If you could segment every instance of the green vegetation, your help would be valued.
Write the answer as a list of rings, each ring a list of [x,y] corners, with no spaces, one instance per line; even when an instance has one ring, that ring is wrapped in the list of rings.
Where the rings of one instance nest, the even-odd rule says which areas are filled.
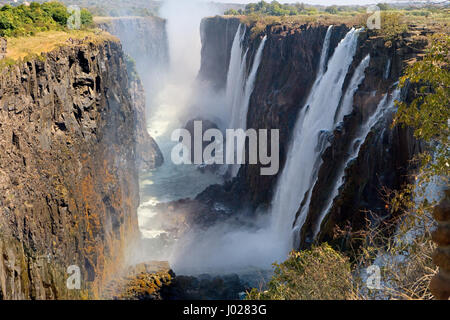
[[[374,29],[371,31],[382,37],[386,40],[391,41],[396,39],[400,37],[403,33],[408,32],[408,25],[406,19],[404,15],[398,12],[394,12],[388,11],[390,12],[381,12],[381,29]]]
[[[447,186],[450,175],[450,166],[449,162],[450,156],[449,134],[450,104],[450,67],[449,62],[450,34],[437,34],[431,37],[430,46],[422,60],[416,62],[407,68],[404,75],[400,80],[399,86],[412,85],[415,91],[415,97],[410,104],[402,102],[397,103],[399,108],[394,123],[414,128],[416,138],[421,139],[433,146],[431,151],[425,152],[420,156],[421,162],[421,174],[428,176],[441,176]]]
[[[239,16],[241,20],[252,28],[252,35],[254,36],[260,33],[269,25],[281,24],[285,26],[298,26],[306,23],[339,24],[345,24],[349,26],[360,27],[367,27],[368,18],[374,13],[367,13],[367,7],[361,6],[312,6],[300,3],[292,4],[281,4],[276,1],[268,2],[260,1],[256,3],[247,4],[245,8],[237,10],[233,9],[226,11],[224,15],[234,15]],[[387,40],[392,40],[396,39],[408,30],[408,25],[415,25],[432,26],[433,30],[448,33],[450,22],[450,9],[447,7],[440,7],[436,5],[431,5],[420,7],[409,6],[394,4],[379,3],[377,6],[381,9],[381,29],[377,30],[370,30],[375,34],[381,36]]]
[[[240,9],[238,10],[232,9],[225,12],[226,15],[247,15],[254,14],[274,16],[280,16],[304,14],[317,14],[317,9],[312,6],[308,6],[302,3],[290,4],[281,4],[276,1],[269,2],[261,1],[257,3],[251,3],[247,5],[244,10]]]
[[[33,2],[28,6],[23,4],[16,7],[9,5],[5,5],[0,8],[0,35],[10,37],[25,36],[34,35],[39,32],[48,31],[52,30],[57,31],[66,30],[68,20],[71,15],[66,6],[58,2],[48,2],[41,4]],[[91,26],[93,22],[92,14],[87,9],[82,9],[80,13],[81,15],[81,26],[84,28]]]
[[[300,252],[293,251],[285,262],[278,264],[274,264],[275,268],[274,275],[268,284],[268,289],[264,291],[255,289],[248,293],[247,299],[252,300],[310,300],[351,299],[355,297],[353,295],[354,291],[351,270],[351,266],[348,258],[339,253],[326,244],[310,249]]]

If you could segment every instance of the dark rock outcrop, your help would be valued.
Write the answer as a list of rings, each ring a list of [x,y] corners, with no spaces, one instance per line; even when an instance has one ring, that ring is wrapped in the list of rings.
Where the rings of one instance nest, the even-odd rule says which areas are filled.
[[[98,17],[95,21],[100,28],[118,37],[122,44],[124,52],[128,55],[127,60],[127,66],[130,82],[130,93],[134,104],[139,113],[139,117],[137,117],[137,155],[138,167],[140,171],[147,171],[153,168],[160,166],[164,161],[162,153],[153,138],[148,134],[147,127],[147,116],[153,93],[156,89],[161,79],[161,75],[167,67],[169,58],[166,27],[166,21],[157,17],[114,17],[102,18]]]
[[[136,168],[136,110],[131,102],[127,72],[120,43],[112,40],[92,40],[88,39],[76,44],[66,44],[38,59],[18,64],[2,72],[0,80],[0,190],[0,296],[4,299],[58,299],[98,297],[107,280],[122,268],[126,260],[126,250],[140,238],[136,214],[139,203],[138,175]],[[66,286],[67,268],[73,265],[79,267],[81,274],[81,290],[68,290]]]
[[[164,160],[162,153],[154,139],[149,134],[147,128],[145,105],[146,105],[145,94],[140,78],[136,76],[134,77],[130,77],[130,90],[131,101],[138,115],[136,119],[136,153],[137,167],[141,173],[155,168],[161,166]]]
[[[224,89],[226,85],[227,75],[230,60],[232,44],[237,30],[241,21],[234,17],[223,17],[217,16],[212,18],[203,19],[200,26],[202,47],[201,56],[201,65],[198,77],[198,80],[202,81],[206,81],[210,83],[212,87],[216,90]]]
[[[108,300],[162,300],[162,292],[163,290],[167,291],[166,287],[170,286],[175,275],[169,266],[168,262],[163,262],[153,261],[155,262],[142,263],[135,266],[129,267],[125,270],[113,280],[107,284],[102,297]]]
[[[108,284],[104,292],[103,298],[111,300],[238,300],[240,293],[249,289],[243,284],[237,275],[213,276],[205,274],[196,277],[192,276],[176,276],[169,266],[168,262],[154,261],[152,262],[144,263],[128,268],[122,272],[122,274]]]

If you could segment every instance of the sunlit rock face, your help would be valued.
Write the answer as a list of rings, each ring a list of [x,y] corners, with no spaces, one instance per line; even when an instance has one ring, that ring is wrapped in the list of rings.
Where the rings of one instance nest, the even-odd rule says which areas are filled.
[[[136,129],[137,110],[131,102],[127,72],[121,45],[112,40],[92,42],[87,40],[78,44],[63,46],[40,59],[18,64],[0,75],[0,139],[2,146],[0,153],[0,253],[0,297],[4,299],[56,299],[98,297],[105,282],[125,265],[127,249],[140,238],[136,212],[139,204],[138,179],[136,164]],[[81,290],[68,290],[66,285],[68,266],[80,267],[81,275]]]

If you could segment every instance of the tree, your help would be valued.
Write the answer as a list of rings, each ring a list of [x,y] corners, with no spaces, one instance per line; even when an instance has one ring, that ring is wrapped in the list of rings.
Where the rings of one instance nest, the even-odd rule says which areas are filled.
[[[330,6],[326,8],[325,11],[331,14],[337,14],[338,12],[337,6]]]
[[[400,80],[399,87],[412,86],[415,92],[415,97],[410,104],[403,102],[398,102],[398,111],[394,120],[395,123],[412,127],[416,138],[421,139],[434,147],[432,152],[426,152],[421,155],[422,165],[422,171],[428,175],[440,176],[448,182],[448,178],[450,175],[450,147],[449,143],[450,95],[450,70],[449,59],[450,35],[446,34],[436,34],[431,37],[431,43],[423,59],[414,63],[407,68],[404,75]]]
[[[93,17],[90,11],[86,9],[82,8],[84,9],[81,9],[80,14],[81,24],[84,26],[91,26],[93,23]]]
[[[384,3],[378,3],[377,6],[381,9],[379,10],[385,11],[389,10],[392,8],[388,5],[390,4]]]
[[[47,2],[42,5],[43,10],[47,12],[56,22],[62,26],[66,26],[67,25],[67,21],[70,16],[70,14],[67,10],[67,9],[63,4],[56,2]]]

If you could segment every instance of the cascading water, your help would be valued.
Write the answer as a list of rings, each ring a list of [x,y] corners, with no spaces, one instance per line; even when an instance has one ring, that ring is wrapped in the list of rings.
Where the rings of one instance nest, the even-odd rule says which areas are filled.
[[[246,80],[246,64],[248,49],[244,52],[243,43],[246,31],[244,27],[240,24],[234,38],[231,53],[228,74],[227,74],[226,97],[226,105],[230,115],[226,129],[241,129],[246,130],[246,123],[249,101],[254,88],[255,79],[261,62],[263,50],[268,36],[264,36],[259,46],[255,55],[250,73]],[[231,176],[235,177],[239,171],[240,165],[235,165],[231,167]],[[229,170],[229,166],[223,165],[221,172],[223,174]]]
[[[350,145],[353,150],[349,150],[347,159],[344,164],[340,169],[331,194],[324,209],[321,213],[318,221],[314,228],[314,239],[320,231],[320,227],[324,218],[325,218],[332,206],[333,201],[338,194],[341,187],[344,181],[345,170],[354,159],[358,156],[360,149],[372,128],[377,124],[380,119],[384,118],[384,116],[395,108],[395,100],[399,99],[400,90],[396,89],[392,95],[391,99],[387,99],[388,95],[386,94],[381,100],[377,106],[377,108],[374,113],[361,127],[356,137]]]
[[[309,194],[315,182],[314,173],[320,164],[322,151],[317,148],[319,138],[324,132],[331,132],[335,126],[335,116],[342,94],[342,86],[356,50],[359,31],[352,28],[338,45],[328,63],[327,71],[322,75],[318,74],[317,78],[312,88],[305,105],[300,111],[288,153],[285,166],[278,181],[271,208],[273,220],[271,224],[272,233],[278,235],[282,252],[286,254],[292,249],[294,233],[292,229],[295,223],[297,229],[301,228],[306,217],[307,205],[303,206],[302,211],[296,221],[296,214],[305,195]],[[328,48],[323,47],[321,56],[328,52]]]
[[[370,62],[370,55],[367,55],[362,61],[357,68],[352,78],[345,94],[342,102],[335,117],[335,124],[338,124],[342,122],[345,116],[352,112],[353,106],[353,99],[356,92],[359,86],[365,78],[365,70],[368,66]]]
[[[385,80],[389,78],[390,73],[391,69],[391,59],[389,59],[385,69],[383,77]]]
[[[228,74],[227,73],[226,96],[226,105],[230,115],[230,119],[228,119],[227,128],[232,128],[235,116],[238,112],[239,106],[241,105],[242,101],[245,77],[247,50],[243,55],[243,47],[242,43],[246,30],[242,30],[242,24],[240,24],[234,38],[231,53]]]
[[[355,52],[358,34],[357,30],[352,29],[340,43],[328,63],[328,68],[325,68],[326,56],[329,50],[329,41],[324,41],[317,77],[307,103],[299,116],[293,143],[289,152],[289,158],[277,186],[277,195],[274,199],[271,216],[262,215],[252,221],[252,228],[247,225],[223,222],[199,233],[191,233],[178,242],[174,252],[174,259],[170,262],[177,270],[191,274],[202,272],[240,270],[253,266],[260,268],[269,268],[273,261],[281,261],[285,259],[288,253],[292,248],[292,227],[299,204],[304,194],[311,186],[312,172],[322,152],[317,147],[318,140],[324,131],[329,131],[336,125],[334,120],[341,97],[342,86]],[[361,64],[358,70],[364,70],[368,62],[368,57]],[[361,81],[359,76],[354,75],[354,82]],[[330,36],[332,29],[328,29],[326,38]],[[298,174],[302,175],[305,179],[299,181]],[[356,86],[351,83],[348,87],[352,89]],[[242,50],[239,57],[243,55]]]
[[[327,31],[322,48],[322,49],[319,66],[318,75],[318,76],[322,76],[325,70],[327,58],[328,58],[328,53],[330,40],[333,26],[334,25],[330,25],[327,30]]]
[[[246,82],[244,91],[243,100],[241,104],[240,110],[237,110],[238,118],[234,119],[237,123],[232,123],[233,126],[229,128],[238,129],[242,129],[245,131],[247,128],[247,116],[250,99],[251,95],[253,91],[256,77],[259,66],[261,62],[263,50],[268,36],[264,36],[259,46],[255,56],[251,71]],[[232,177],[236,177],[240,168],[240,163],[232,166],[231,175]]]
[[[365,70],[368,66],[370,61],[370,57],[368,54],[361,62],[355,71],[340,105],[336,111],[334,119],[334,126],[330,132],[334,131],[338,125],[342,122],[345,116],[352,112],[353,104],[353,99],[354,95],[365,76]],[[298,247],[300,244],[300,231],[306,218],[307,213],[310,205],[313,188],[317,182],[318,178],[318,172],[322,163],[321,158],[318,158],[318,162],[315,166],[313,175],[314,177],[314,182],[310,185],[312,186],[308,192],[305,204],[301,208],[300,216],[304,218],[296,220],[294,228],[294,247]],[[324,143],[320,143],[316,149],[321,155],[329,144],[328,140]],[[328,138],[329,134],[324,137]]]

